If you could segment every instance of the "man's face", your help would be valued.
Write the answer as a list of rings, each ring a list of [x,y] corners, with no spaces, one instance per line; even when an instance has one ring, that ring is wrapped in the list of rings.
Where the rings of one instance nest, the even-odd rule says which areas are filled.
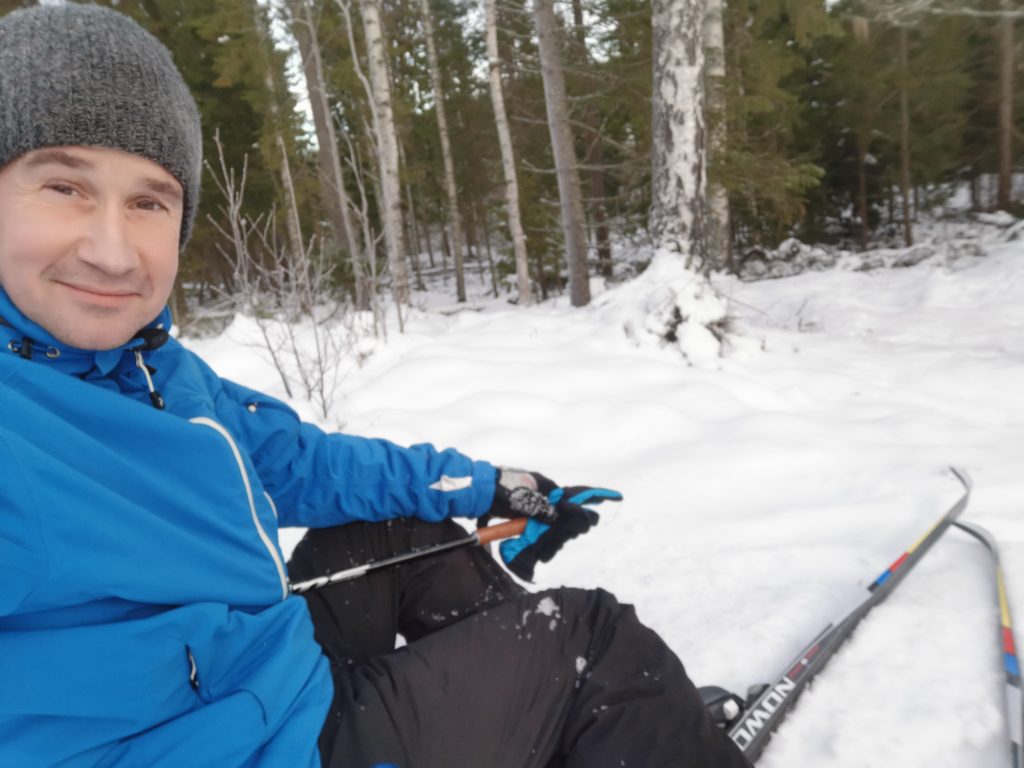
[[[103,350],[118,347],[158,316],[169,296],[177,270],[179,237],[183,210],[183,195],[180,183],[160,165],[146,159],[115,149],[74,146],[43,148],[24,154],[0,169],[0,283],[14,304],[27,316],[65,344],[82,349]]]

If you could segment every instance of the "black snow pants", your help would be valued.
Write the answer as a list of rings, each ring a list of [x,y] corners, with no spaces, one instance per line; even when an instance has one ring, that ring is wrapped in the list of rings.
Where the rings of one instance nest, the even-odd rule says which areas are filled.
[[[750,765],[712,721],[678,659],[655,633],[638,621],[631,606],[620,604],[604,590],[559,589],[530,594],[516,584],[482,547],[460,549],[306,594],[317,640],[332,663],[336,696],[320,737],[320,748],[325,768],[561,768],[742,768]],[[288,570],[296,582],[466,534],[455,523],[429,524],[411,519],[310,530],[294,551]],[[408,644],[395,651],[399,633]]]

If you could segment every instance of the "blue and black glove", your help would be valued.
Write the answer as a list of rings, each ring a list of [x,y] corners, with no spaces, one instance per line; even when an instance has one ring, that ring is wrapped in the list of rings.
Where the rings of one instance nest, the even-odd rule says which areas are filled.
[[[584,505],[600,503],[607,500],[620,501],[624,497],[615,490],[585,486],[559,487],[544,475],[514,469],[500,469],[494,502],[488,514],[506,518],[515,517],[529,517],[524,533],[519,537],[502,542],[498,549],[508,569],[524,581],[532,581],[536,562],[549,562],[566,542],[586,532],[598,522],[598,513]]]

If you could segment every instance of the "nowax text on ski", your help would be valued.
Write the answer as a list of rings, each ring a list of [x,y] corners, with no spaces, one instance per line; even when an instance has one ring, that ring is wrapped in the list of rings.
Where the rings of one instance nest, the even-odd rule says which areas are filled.
[[[922,536],[866,587],[867,594],[850,610],[823,628],[771,683],[753,688],[754,694],[747,702],[717,687],[704,688],[705,700],[713,711],[718,711],[729,717],[726,725],[729,735],[752,763],[758,759],[773,734],[794,706],[799,696],[810,682],[825,666],[863,618],[876,605],[885,600],[964,510],[970,498],[971,482],[966,472],[955,467],[950,470],[962,486],[962,494],[949,510]]]

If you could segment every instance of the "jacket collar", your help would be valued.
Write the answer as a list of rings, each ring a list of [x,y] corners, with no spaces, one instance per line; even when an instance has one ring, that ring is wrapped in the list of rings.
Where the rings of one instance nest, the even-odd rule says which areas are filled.
[[[26,340],[30,345],[30,359],[46,362],[58,370],[75,375],[83,375],[94,370],[104,377],[118,366],[127,353],[132,353],[136,350],[157,348],[166,340],[166,332],[171,328],[171,316],[169,308],[165,308],[158,317],[124,345],[110,350],[83,350],[63,344],[42,327],[24,315],[9,298],[4,289],[0,287],[0,355],[24,354]]]

